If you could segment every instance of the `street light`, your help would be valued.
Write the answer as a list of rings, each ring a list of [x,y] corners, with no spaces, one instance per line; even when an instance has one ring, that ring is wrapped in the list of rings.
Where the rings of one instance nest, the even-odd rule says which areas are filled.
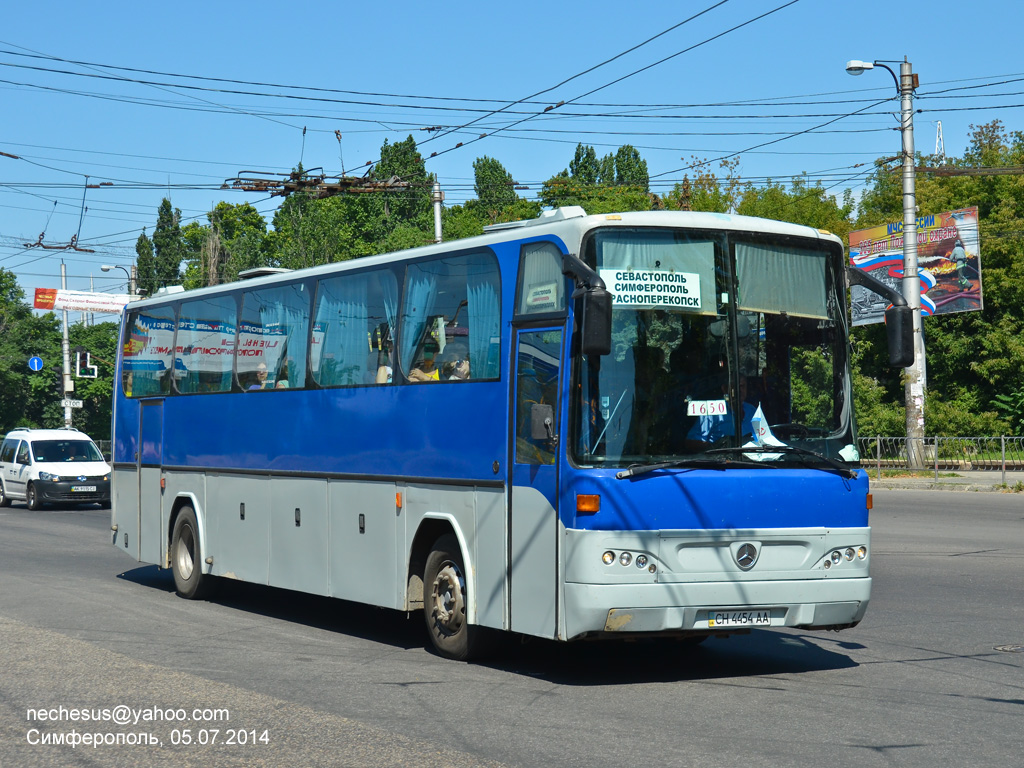
[[[924,392],[926,385],[926,364],[921,312],[921,288],[918,263],[916,221],[917,215],[915,184],[915,155],[913,131],[913,93],[918,84],[918,78],[908,61],[890,63],[900,63],[900,76],[882,60],[870,62],[850,60],[845,67],[850,75],[859,75],[876,67],[882,67],[892,75],[901,99],[902,173],[903,217],[903,269],[902,292],[913,312],[914,360],[905,370],[905,402],[908,463],[913,468],[923,468],[924,412]]]
[[[119,269],[125,272],[129,279],[129,295],[136,296],[136,269],[135,265],[131,265],[131,271],[129,272],[128,268],[120,265],[101,265],[100,269],[104,272],[108,272],[114,269]]]

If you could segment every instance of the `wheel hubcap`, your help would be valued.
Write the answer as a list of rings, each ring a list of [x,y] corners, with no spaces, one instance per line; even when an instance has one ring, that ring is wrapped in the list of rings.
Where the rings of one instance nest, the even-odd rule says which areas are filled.
[[[176,559],[179,573],[186,580],[191,577],[194,566],[194,559],[193,555],[194,543],[194,538],[190,527],[186,526],[182,529],[180,536]]]
[[[465,581],[457,566],[453,562],[448,561],[443,564],[434,581],[432,589],[433,614],[435,627],[443,634],[450,636],[458,633],[463,627],[465,620]]]

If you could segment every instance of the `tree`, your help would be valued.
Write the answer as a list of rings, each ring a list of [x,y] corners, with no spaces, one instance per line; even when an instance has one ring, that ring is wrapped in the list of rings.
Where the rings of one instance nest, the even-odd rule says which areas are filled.
[[[152,238],[155,254],[155,270],[158,287],[179,284],[181,267],[186,255],[186,249],[181,230],[181,210],[172,207],[169,198],[164,198],[159,207],[156,227]]]
[[[514,204],[519,198],[514,189],[515,183],[513,178],[499,161],[486,156],[475,159],[473,163],[474,177],[474,187],[479,205],[486,211],[496,214],[506,207]]]
[[[91,362],[96,367],[96,378],[79,377],[75,379],[75,398],[83,401],[83,408],[74,412],[75,426],[85,432],[95,440],[110,440],[112,409],[111,394],[113,390],[116,364],[119,322],[107,322],[88,326],[79,324],[69,327],[69,338],[72,350],[79,346],[89,353]],[[72,351],[71,367],[75,371],[75,355]]]
[[[61,338],[58,321],[52,312],[37,317],[25,300],[25,293],[18,285],[14,273],[0,267],[0,399],[0,432],[4,433],[17,426],[39,427],[62,425],[63,415],[59,408],[60,392],[56,386],[62,372]],[[44,368],[38,372],[29,371],[28,359],[36,355],[43,359]]]
[[[918,208],[923,213],[934,213],[977,205],[983,252],[984,310],[924,318],[928,378],[925,403],[926,429],[929,434],[981,435],[1013,421],[1014,394],[1020,389],[1020,371],[1024,369],[1024,286],[1018,277],[1024,272],[1024,178],[1018,175],[995,175],[932,177],[919,174],[916,188]],[[1024,133],[1008,133],[999,120],[972,128],[969,145],[961,157],[950,157],[945,164],[958,168],[1024,166]],[[879,166],[872,177],[873,186],[864,194],[859,207],[858,228],[902,219],[902,206],[899,177]],[[883,385],[892,402],[901,403],[903,387],[897,371],[884,371],[884,336],[881,326],[864,326],[853,330],[855,343],[861,351],[862,372]]]
[[[554,207],[577,205],[582,206],[589,214],[652,209],[658,201],[648,193],[647,166],[634,148],[628,145],[621,147],[614,157],[609,155],[599,161],[593,147],[578,144],[568,170],[564,170],[544,183],[540,197],[544,205]]]
[[[684,176],[684,182],[677,184],[663,199],[664,207],[671,210],[685,210],[724,213],[734,211],[738,201],[740,192],[740,181],[733,175],[739,163],[739,158],[727,159],[719,162],[719,166],[725,174],[721,180],[710,167],[709,160],[691,157],[692,162],[690,168],[695,176],[691,179],[689,174]]]
[[[152,296],[159,286],[156,268],[153,243],[143,230],[136,242],[136,250],[137,290]]]

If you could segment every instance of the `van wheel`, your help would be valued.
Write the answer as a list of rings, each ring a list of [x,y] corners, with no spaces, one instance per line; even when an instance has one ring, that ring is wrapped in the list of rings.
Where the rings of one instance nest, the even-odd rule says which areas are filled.
[[[200,559],[201,550],[196,515],[191,506],[184,506],[180,511],[174,525],[171,548],[171,566],[177,594],[188,599],[201,599],[207,591],[209,579],[203,575]]]
[[[34,511],[38,511],[42,505],[37,491],[33,483],[28,483],[26,490],[26,505],[29,510]]]
[[[0,507],[9,507],[11,504],[11,499],[7,495],[2,481],[0,481]]]
[[[464,564],[460,546],[456,537],[450,533],[440,537],[435,543],[425,565],[423,582],[424,596],[424,615],[429,635],[433,646],[440,655],[455,660],[467,660],[480,655],[482,648],[482,629],[467,622],[467,590]]]

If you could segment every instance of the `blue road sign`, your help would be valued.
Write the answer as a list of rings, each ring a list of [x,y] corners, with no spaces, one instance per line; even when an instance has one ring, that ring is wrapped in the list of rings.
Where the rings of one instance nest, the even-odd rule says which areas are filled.
[[[28,365],[31,370],[35,372],[41,371],[44,365],[42,358],[38,356],[33,356],[28,360]]]

